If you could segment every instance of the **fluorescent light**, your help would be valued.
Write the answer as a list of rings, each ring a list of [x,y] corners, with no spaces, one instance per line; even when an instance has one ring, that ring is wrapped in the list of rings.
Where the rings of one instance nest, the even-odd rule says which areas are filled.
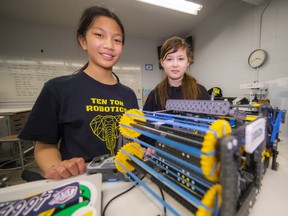
[[[136,0],[138,1],[146,3],[151,4],[158,6],[163,7],[170,9],[179,11],[190,14],[197,15],[197,12],[201,10],[202,6],[202,5],[192,2],[185,0]]]

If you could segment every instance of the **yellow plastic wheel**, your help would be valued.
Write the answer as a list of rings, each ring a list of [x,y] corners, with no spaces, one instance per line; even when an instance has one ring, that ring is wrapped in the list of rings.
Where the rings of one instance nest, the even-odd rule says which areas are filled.
[[[200,160],[201,168],[204,175],[208,180],[213,181],[217,181],[219,177],[220,168],[220,164],[218,164],[218,160],[216,156],[216,154],[208,156],[206,155],[201,155]],[[231,133],[231,127],[227,120],[217,120],[210,125],[209,129],[213,130],[218,134],[219,138],[220,138]],[[204,140],[202,144],[202,148],[201,149],[202,153],[208,154],[211,152],[216,150],[217,138],[214,133],[208,131],[204,137]]]
[[[139,110],[135,109],[130,109],[121,116],[119,123],[119,130],[122,135],[129,138],[130,137],[136,138],[140,136],[142,134],[132,129],[128,128],[122,125],[130,126],[136,123],[135,120],[140,120],[138,121],[146,122],[146,119],[142,117],[144,117],[144,113]],[[136,116],[131,116],[131,115],[135,115]]]
[[[222,188],[220,184],[215,184],[208,190],[204,196],[201,201],[203,205],[207,206],[208,208],[213,210],[215,206],[216,198],[217,196],[218,208],[222,207],[221,206],[222,200]],[[213,216],[213,212],[207,211],[204,207],[200,206],[197,211],[196,214],[196,216]]]
[[[136,169],[128,162],[132,159],[121,150],[124,150],[130,154],[137,157],[142,160],[143,158],[144,152],[140,144],[135,142],[131,142],[126,144],[117,152],[117,153],[115,157],[115,166],[118,171],[123,173],[127,173],[127,171],[121,166],[124,166],[127,170],[132,171],[133,171]]]

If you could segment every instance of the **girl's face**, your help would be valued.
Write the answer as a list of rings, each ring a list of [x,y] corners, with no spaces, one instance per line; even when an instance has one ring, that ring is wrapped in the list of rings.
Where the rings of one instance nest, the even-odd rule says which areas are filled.
[[[95,19],[91,26],[87,31],[85,37],[80,37],[79,42],[84,50],[86,50],[89,58],[89,66],[93,65],[100,68],[108,70],[112,70],[113,65],[115,65],[119,59],[122,52],[123,45],[122,41],[123,39],[123,35],[120,27],[115,20],[104,16],[100,16]]]
[[[185,73],[190,63],[186,53],[186,50],[183,48],[179,48],[175,53],[171,53],[167,55],[164,59],[165,60],[161,60],[161,64],[164,69],[164,70],[170,81],[178,81],[182,80]]]

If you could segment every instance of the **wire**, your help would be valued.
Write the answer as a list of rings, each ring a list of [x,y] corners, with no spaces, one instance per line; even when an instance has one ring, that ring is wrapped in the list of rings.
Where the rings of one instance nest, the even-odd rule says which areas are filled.
[[[261,13],[260,19],[260,23],[259,38],[259,49],[261,49],[262,35],[263,18],[263,15],[266,10],[271,2],[273,0],[268,0],[267,4],[266,5]],[[257,78],[256,80],[258,83],[260,74],[259,71],[259,67],[257,70],[258,74],[257,72]]]
[[[102,212],[102,216],[105,216],[105,212],[107,208],[113,200],[114,200],[119,197],[128,192],[134,188],[137,187],[135,186],[139,184],[138,183],[137,181],[134,185],[125,191],[119,194],[114,197],[107,203]],[[142,181],[143,179],[145,176],[145,175],[141,178]]]
[[[159,185],[158,184],[159,190],[160,190],[163,201],[165,202],[165,199],[163,191]],[[168,215],[167,214],[166,206],[164,204],[164,216]]]
[[[266,5],[261,14],[260,19],[260,26],[259,41],[259,50],[261,47],[262,33],[263,18],[263,15],[266,10],[271,2],[273,0],[269,0]]]

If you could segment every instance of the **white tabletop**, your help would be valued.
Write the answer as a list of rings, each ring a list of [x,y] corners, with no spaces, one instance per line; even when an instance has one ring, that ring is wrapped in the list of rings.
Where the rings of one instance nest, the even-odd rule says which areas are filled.
[[[288,143],[286,144],[280,143],[279,153],[277,160],[280,164],[277,171],[272,170],[269,166],[263,180],[263,184],[260,192],[249,216],[264,216],[269,215],[282,216],[286,216],[288,212],[288,189],[287,185],[288,173]],[[152,216],[163,215],[163,207],[152,195],[148,194],[142,186],[137,186],[128,192],[122,195],[110,203],[105,212],[105,216]],[[131,187],[133,184],[129,182],[106,182],[102,184],[103,199],[102,204],[103,209],[109,201],[114,197]],[[0,202],[4,191],[6,194],[8,191],[16,195],[20,193],[16,192],[34,184],[35,187],[42,181],[32,182],[0,189]],[[164,192],[165,200],[181,215],[192,215],[189,211]],[[145,178],[144,181],[153,191],[161,197],[160,189],[148,179]],[[91,178],[84,175],[74,178]],[[171,212],[167,211],[167,216],[173,215]]]
[[[125,194],[124,194],[119,197],[110,203],[105,212],[105,216],[136,216],[151,216],[164,215],[163,206],[150,194],[141,186],[137,186]],[[102,206],[103,210],[108,202],[117,195],[130,188],[133,184],[129,182],[118,182],[114,183],[103,183],[102,187],[103,195],[103,202]],[[172,207],[181,215],[191,215],[191,212],[189,211],[168,195],[164,192],[165,201]],[[159,188],[148,179],[144,179],[144,182],[161,198],[161,194]],[[167,216],[174,215],[167,210]]]
[[[249,216],[284,216],[288,215],[288,188],[287,184],[288,176],[288,143],[280,143],[279,153],[277,160],[279,163],[279,167],[277,171],[275,171],[270,168],[267,170],[265,175],[263,179],[263,184],[260,193],[254,206]]]
[[[287,184],[288,176],[288,143],[279,143],[280,153],[277,158],[277,162],[279,163],[279,167],[276,172],[269,167],[264,175],[263,182],[260,192],[249,216],[286,216],[288,213],[288,188]],[[163,208],[155,198],[150,195],[146,196],[143,194],[148,194],[144,188],[138,186],[110,203],[107,208],[105,216],[149,216],[163,215]],[[119,182],[114,183],[103,183],[102,187],[103,193],[103,207],[114,197],[132,186],[132,183]],[[191,213],[168,195],[165,193],[165,200],[178,211],[180,215],[191,215]],[[160,192],[157,186],[145,179],[145,183],[152,188],[154,192],[160,196]],[[167,216],[172,215],[171,212],[167,212]]]

